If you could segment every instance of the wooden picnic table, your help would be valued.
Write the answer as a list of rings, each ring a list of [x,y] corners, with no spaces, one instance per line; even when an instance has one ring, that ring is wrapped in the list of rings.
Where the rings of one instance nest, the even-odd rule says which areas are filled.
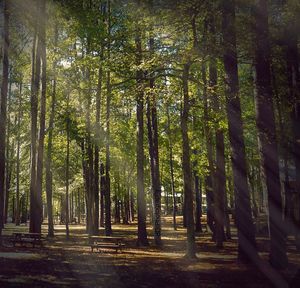
[[[16,244],[18,244],[22,245],[27,244],[31,244],[34,248],[36,244],[37,245],[42,246],[43,244],[42,239],[43,241],[43,237],[41,233],[28,233],[18,232],[14,232],[13,235],[13,239],[11,240],[15,248]]]
[[[101,252],[103,250],[100,248],[107,249],[114,249],[116,250],[116,254],[119,250],[122,252],[122,248],[125,246],[124,241],[122,237],[106,236],[89,236],[89,244],[91,247],[92,253],[94,250],[95,249]]]

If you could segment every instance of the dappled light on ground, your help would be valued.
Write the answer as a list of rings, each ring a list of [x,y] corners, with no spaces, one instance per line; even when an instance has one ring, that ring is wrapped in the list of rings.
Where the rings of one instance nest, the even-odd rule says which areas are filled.
[[[196,239],[198,260],[194,261],[189,261],[184,258],[185,252],[185,231],[182,227],[176,231],[169,227],[163,229],[163,247],[156,247],[152,245],[148,247],[136,247],[136,226],[132,224],[128,225],[113,225],[113,235],[124,238],[125,246],[122,252],[117,253],[109,249],[98,252],[91,253],[91,248],[88,243],[88,236],[83,225],[70,225],[70,239],[66,240],[64,228],[61,224],[55,227],[55,238],[47,239],[43,248],[20,247],[14,248],[9,241],[9,235],[16,231],[26,231],[27,227],[16,227],[10,224],[6,228],[4,232],[6,239],[0,255],[0,287],[242,287],[273,287],[278,283],[285,285],[293,280],[296,276],[300,261],[299,256],[291,245],[290,264],[289,269],[277,275],[278,279],[268,280],[275,272],[267,265],[267,239],[260,238],[258,242],[263,266],[247,265],[238,262],[236,239],[226,242],[223,249],[218,250],[207,232],[199,234]],[[46,236],[46,226],[43,226],[43,232]],[[104,231],[100,229],[100,235],[104,235]],[[151,243],[153,244],[153,238],[149,237]],[[151,236],[151,228],[147,231]]]

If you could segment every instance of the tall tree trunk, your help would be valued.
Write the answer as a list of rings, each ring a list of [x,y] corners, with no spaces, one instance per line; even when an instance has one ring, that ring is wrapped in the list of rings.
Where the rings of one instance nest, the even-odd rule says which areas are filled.
[[[100,182],[99,184],[100,174],[99,168],[100,166],[99,156],[100,134],[101,126],[100,122],[101,116],[100,118],[101,104],[102,82],[102,75],[103,73],[102,68],[102,64],[100,61],[100,64],[98,74],[98,84],[96,98],[96,137],[95,150],[95,154],[94,159],[95,157],[94,165],[95,165],[94,169],[95,175],[94,179],[95,183],[95,217],[94,234],[97,235],[99,234],[99,199],[99,194]],[[99,60],[102,61],[102,59]]]
[[[66,232],[66,238],[69,239],[69,177],[69,170],[70,170],[69,166],[70,144],[70,115],[69,106],[70,92],[66,92],[68,93],[67,98],[67,109],[66,128],[67,143],[66,159],[66,173],[65,171],[66,194],[65,218]]]
[[[137,197],[138,219],[138,234],[137,245],[144,246],[149,245],[147,237],[146,222],[146,203],[144,185],[144,121],[143,117],[144,115],[144,95],[142,79],[143,77],[143,71],[139,69],[136,73],[137,89],[137,95],[136,99],[137,103],[137,110],[136,114],[137,120],[137,152],[136,156],[137,166]],[[137,65],[140,65],[142,61],[142,52],[141,33],[139,29],[138,29],[136,36],[135,42],[136,46],[136,59]]]
[[[48,225],[48,236],[53,238],[54,234],[53,213],[52,197],[53,193],[53,188],[52,159],[53,136],[54,122],[56,102],[56,87],[57,83],[56,74],[56,70],[57,62],[53,62],[53,68],[54,76],[52,90],[51,109],[49,123],[48,143],[47,148],[47,154],[45,163],[46,173],[46,193],[47,203]],[[57,48],[58,36],[58,28],[56,24],[55,31],[55,35],[54,44]]]
[[[173,147],[171,137],[171,127],[170,129],[171,124],[170,119],[169,106],[167,106],[167,131],[168,135],[169,153],[169,163],[170,167],[171,185],[172,194],[173,204],[173,226],[174,230],[177,230],[176,217],[177,211],[176,194],[175,187],[174,174],[173,155]]]
[[[105,233],[108,237],[112,233],[111,222],[111,201],[110,196],[111,198],[110,179],[110,109],[111,95],[110,70],[107,73],[107,80],[106,115],[106,152],[105,150],[106,158],[105,172],[106,176],[105,183],[106,184],[105,203]],[[108,46],[107,48],[108,54],[107,56],[109,62],[110,60],[110,47],[111,19],[111,15],[110,0],[108,0],[108,16],[107,14],[108,20]]]
[[[195,201],[196,205],[195,218],[195,231],[198,232],[202,232],[201,218],[202,214],[202,209],[201,204],[202,206],[201,195],[201,184],[199,174],[198,176],[196,170],[194,173],[195,192]]]
[[[190,150],[188,132],[188,126],[189,108],[190,110],[189,103],[188,80],[189,75],[190,63],[186,63],[184,66],[183,77],[182,75],[183,85],[183,98],[184,96],[183,105],[183,110],[181,114],[181,121],[182,143],[182,159],[183,177],[184,185],[185,207],[185,212],[187,231],[187,242],[186,257],[190,259],[192,258],[196,258],[195,235],[193,200],[192,175],[190,159]]]
[[[13,156],[14,146],[15,145],[10,145],[10,115],[10,105],[11,99],[12,81],[9,81],[8,97],[7,110],[7,122],[6,143],[6,152],[5,183],[5,187],[4,208],[4,223],[7,223],[8,214],[9,200],[11,181],[11,180],[13,169],[13,165],[11,160]]]
[[[40,112],[40,119],[39,123],[40,123],[38,144],[37,159],[37,169],[36,184],[37,202],[36,213],[37,218],[36,220],[38,225],[37,230],[39,234],[41,231],[42,220],[43,216],[42,213],[43,209],[42,204],[42,194],[43,172],[44,145],[45,131],[46,104],[46,59],[46,22],[45,24],[46,18],[46,0],[42,0],[40,5],[41,5],[40,9],[41,13],[40,15],[41,19],[40,26],[40,39],[39,37],[40,44],[41,60],[42,64],[41,79],[42,89],[41,89]]]
[[[104,227],[104,213],[105,189],[105,172],[104,165],[102,162],[100,165],[100,226],[103,227]]]
[[[298,215],[298,219],[296,219],[296,227],[295,231],[296,245],[298,251],[300,251],[300,77],[299,64],[298,41],[298,32],[297,28],[300,24],[298,20],[294,14],[293,16],[290,16],[290,20],[288,24],[286,36],[286,56],[287,68],[288,82],[289,88],[288,93],[289,103],[291,108],[291,114],[293,137],[293,156],[295,164],[296,172],[297,196],[296,194],[297,199],[298,207],[295,207]]]
[[[241,108],[239,94],[239,85],[237,59],[236,44],[235,21],[235,0],[223,0],[223,24],[222,22],[223,37],[225,48],[223,58],[224,62],[226,86],[225,89],[227,114],[229,130],[229,137],[231,149],[231,154],[235,199],[235,216],[238,233],[238,256],[240,260],[248,261],[257,255],[256,249],[255,232],[251,211],[250,198],[250,194],[247,179],[247,170],[245,146],[243,135],[243,125],[241,113]]]
[[[279,163],[277,147],[275,120],[273,106],[273,99],[271,83],[270,56],[268,24],[268,7],[267,0],[257,0],[256,3],[256,60],[255,66],[256,68],[256,84],[257,90],[256,97],[256,108],[257,124],[259,136],[259,140],[261,144],[261,160],[263,165],[266,182],[268,197],[269,216],[271,244],[270,253],[270,263],[276,268],[283,268],[287,266],[288,262],[286,251],[286,241],[284,233],[283,212],[279,171]]]
[[[16,175],[16,225],[20,225],[20,144],[21,146],[20,139],[20,133],[21,115],[22,103],[21,99],[22,95],[22,83],[20,83],[19,90],[18,112],[17,127],[17,152]]]
[[[106,155],[105,176],[106,174],[105,182],[106,186],[105,197],[105,230],[106,236],[107,236],[111,235],[112,231],[111,226],[111,203],[110,174],[110,111],[111,91],[110,76],[110,72],[107,72],[107,89],[106,110]]]
[[[215,230],[215,238],[218,249],[223,247],[224,233],[224,214],[225,180],[225,170],[224,141],[224,137],[223,132],[219,126],[219,120],[215,120],[215,125],[216,133],[215,131],[216,141],[216,168],[214,172],[214,179],[215,185],[213,191],[214,210]],[[209,78],[211,93],[211,99],[213,103],[213,108],[217,118],[219,117],[220,111],[220,106],[218,97],[216,89],[217,89],[217,66],[216,59],[212,57],[209,64]],[[215,30],[214,23],[211,23],[211,32],[215,35]]]
[[[30,232],[35,233],[40,233],[41,231],[39,215],[39,207],[36,181],[37,171],[37,131],[38,103],[38,98],[40,82],[41,60],[41,51],[40,28],[38,28],[40,24],[36,17],[35,27],[32,55],[32,68],[31,91],[31,152],[30,183]],[[35,9],[38,14],[40,11],[40,3],[36,2]]]
[[[159,167],[158,137],[157,111],[156,95],[154,91],[154,79],[152,76],[149,81],[150,94],[147,98],[147,120],[148,136],[149,148],[150,162],[151,174],[153,197],[153,206],[154,228],[154,240],[156,245],[159,246],[162,244],[161,241],[161,185]],[[151,37],[149,41],[150,53],[153,54],[154,46],[154,39]]]
[[[8,88],[9,66],[8,52],[9,46],[9,0],[4,0],[4,16],[3,39],[3,53],[2,76],[1,91],[0,122],[0,240],[2,235],[3,222],[4,202],[4,198],[5,188],[4,186],[5,182],[5,161],[6,163],[5,154],[6,127],[7,115],[7,96]],[[1,241],[0,245],[2,245]]]
[[[130,189],[130,220],[132,223],[135,219],[134,210],[134,195],[132,189]]]
[[[206,146],[208,162],[209,174],[205,178],[206,197],[207,205],[207,224],[209,228],[212,232],[212,239],[215,240],[215,232],[214,217],[213,204],[214,200],[213,198],[214,192],[213,177],[214,173],[213,154],[213,149],[212,136],[211,129],[209,125],[210,120],[209,111],[207,92],[207,78],[206,67],[204,63],[201,68],[203,84],[204,84],[203,90],[204,114],[203,112],[204,127],[204,131],[206,142]]]
[[[81,197],[80,188],[78,188],[77,193],[77,210],[78,224],[81,224]]]

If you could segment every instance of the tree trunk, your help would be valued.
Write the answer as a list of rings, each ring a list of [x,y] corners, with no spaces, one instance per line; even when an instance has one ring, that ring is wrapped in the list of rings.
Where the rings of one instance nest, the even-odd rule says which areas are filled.
[[[70,92],[66,92],[68,93],[67,98],[67,110],[66,115],[67,113],[66,124],[67,147],[66,156],[66,172],[65,177],[66,193],[66,198],[65,215],[66,234],[66,238],[69,239],[69,177],[69,166],[70,144],[70,115],[69,106]]]
[[[95,218],[94,233],[95,235],[99,235],[99,201],[99,191],[100,185],[99,181],[100,177],[99,169],[100,165],[99,157],[100,135],[100,130],[101,126],[100,122],[101,116],[100,118],[101,104],[102,82],[102,63],[100,63],[98,74],[98,84],[96,98],[96,135],[95,152],[94,171],[95,175],[94,179],[95,183]]]
[[[223,248],[224,232],[224,214],[225,180],[225,170],[224,141],[224,137],[223,132],[219,126],[219,122],[218,118],[215,122],[215,126],[216,132],[215,131],[216,141],[216,168],[213,173],[214,177],[214,183],[215,185],[213,190],[214,216],[214,222],[215,236],[216,244],[218,248]],[[220,111],[220,106],[218,97],[216,89],[217,89],[217,66],[216,59],[212,57],[209,64],[209,84],[211,91],[211,99],[213,103],[213,108],[217,118],[219,117]],[[215,30],[214,23],[211,23],[211,32],[215,35]]]
[[[295,164],[296,171],[297,195],[296,194],[298,206],[295,207],[296,213],[298,214],[298,218],[295,223],[296,225],[295,233],[296,243],[297,250],[300,251],[300,75],[299,66],[298,41],[298,32],[297,27],[299,27],[299,21],[294,14],[294,16],[290,16],[290,20],[288,24],[286,36],[286,60],[287,64],[288,86],[289,86],[288,93],[289,103],[291,108],[291,114],[293,137],[293,147],[292,151]]]
[[[105,150],[106,158],[105,172],[106,176],[105,183],[106,184],[105,205],[105,232],[106,236],[112,235],[111,220],[111,201],[110,196],[111,198],[110,179],[110,109],[111,95],[110,70],[107,73],[107,80],[106,115],[106,152]],[[111,15],[110,0],[108,0],[108,46],[107,48],[108,54],[107,56],[109,62],[110,60],[110,44],[111,22]]]
[[[132,190],[130,188],[130,220],[132,223],[135,219],[134,210],[134,195]]]
[[[41,221],[39,213],[40,209],[37,188],[37,131],[38,103],[38,98],[40,82],[41,62],[41,46],[40,23],[36,17],[35,26],[35,31],[33,43],[32,60],[32,68],[31,91],[31,148],[30,187],[30,229],[29,229],[31,233],[40,233],[41,229],[40,225]],[[36,4],[35,9],[40,12],[40,2]]]
[[[151,174],[153,197],[153,203],[154,233],[154,240],[156,245],[159,246],[162,244],[161,241],[161,188],[159,166],[158,136],[157,112],[157,108],[156,97],[154,90],[154,78],[151,77],[149,81],[149,86],[150,90],[149,94],[147,98],[147,120],[148,136],[149,148],[150,162]],[[154,46],[154,39],[150,38],[149,44],[151,56],[153,54]]]
[[[22,103],[21,99],[22,93],[22,83],[20,83],[19,90],[18,116],[17,125],[17,154],[16,173],[16,224],[17,226],[20,225],[20,143],[20,133],[21,115]]]
[[[183,78],[183,95],[184,99],[183,106],[183,110],[181,114],[181,121],[182,143],[182,159],[183,177],[184,185],[185,207],[185,212],[187,231],[187,244],[186,257],[190,259],[192,258],[196,258],[195,235],[193,200],[192,175],[190,159],[190,150],[188,132],[188,126],[189,108],[190,110],[189,103],[188,80],[190,65],[188,62],[184,65]]]
[[[256,22],[256,81],[257,92],[256,97],[256,113],[259,138],[261,146],[261,160],[263,165],[268,195],[269,218],[271,243],[270,254],[270,264],[276,268],[283,268],[287,266],[288,262],[286,251],[286,241],[284,233],[283,212],[279,171],[279,163],[277,147],[275,120],[273,106],[273,99],[271,83],[270,56],[270,52],[268,36],[268,7],[267,0],[257,0]]]
[[[9,142],[10,136],[10,109],[11,95],[12,81],[9,81],[8,97],[7,110],[7,123],[6,144],[6,164],[5,171],[6,169],[5,176],[5,187],[4,208],[4,220],[3,218],[4,223],[7,223],[8,214],[9,200],[11,181],[12,173],[13,169],[13,165],[10,160],[13,156],[14,148],[14,144],[10,145],[10,140]]]
[[[236,44],[235,21],[235,4],[233,0],[223,1],[223,37],[225,48],[223,57],[224,63],[226,88],[225,86],[226,106],[229,130],[229,137],[231,149],[231,154],[235,199],[235,218],[238,231],[238,259],[248,262],[255,257],[257,253],[256,251],[255,232],[251,213],[250,194],[247,179],[247,169],[245,147],[243,135],[243,126],[239,94],[239,85],[237,59]]]
[[[209,174],[205,178],[206,195],[207,209],[207,224],[209,228],[212,232],[212,239],[215,240],[215,235],[214,214],[213,206],[214,198],[213,200],[214,193],[213,176],[214,172],[213,155],[213,150],[212,135],[211,130],[209,126],[210,119],[209,114],[209,110],[207,94],[207,77],[206,68],[205,64],[202,64],[202,78],[204,86],[203,91],[204,113],[203,112],[204,127],[204,131],[206,142],[206,146],[208,162]]]
[[[202,214],[202,209],[201,204],[202,206],[201,195],[201,187],[200,177],[194,172],[195,193],[196,206],[195,219],[196,219],[195,224],[195,231],[198,232],[202,232],[201,218]]]
[[[144,93],[143,89],[144,89],[142,81],[143,75],[143,71],[139,69],[136,73],[137,89],[137,95],[136,99],[137,103],[137,110],[136,114],[137,120],[137,152],[136,156],[137,166],[137,197],[138,219],[138,233],[137,246],[147,246],[149,245],[147,237],[146,222],[146,203],[144,185],[144,121],[143,117],[144,113]],[[142,52],[141,33],[139,29],[138,29],[136,36],[135,42],[137,51],[136,54],[136,59],[137,65],[140,65],[142,61]]]
[[[102,162],[100,165],[100,226],[103,227],[104,227],[104,207],[105,189],[105,172],[104,165]]]
[[[46,0],[42,0],[40,5],[41,5],[40,9],[41,13],[40,26],[40,35],[39,39],[40,43],[40,49],[42,66],[41,77],[41,85],[42,83],[40,106],[40,119],[39,123],[40,123],[38,144],[37,157],[37,168],[36,185],[37,205],[36,210],[37,208],[36,215],[37,219],[36,219],[38,226],[38,233],[42,232],[41,231],[42,220],[43,216],[42,213],[43,209],[42,204],[42,194],[43,172],[44,145],[45,131],[46,104],[46,58],[46,22],[45,24],[46,18]]]
[[[5,180],[5,161],[6,163],[5,154],[6,125],[7,117],[7,96],[8,88],[9,66],[8,52],[9,46],[9,0],[4,0],[4,5],[3,9],[4,15],[3,40],[3,53],[2,76],[1,91],[0,122],[0,247],[2,244],[2,240],[1,240],[3,224],[4,200],[5,186],[4,188]]]
[[[48,143],[47,150],[47,155],[45,163],[46,173],[46,193],[47,203],[48,225],[48,237],[54,237],[53,211],[52,199],[53,189],[52,159],[53,136],[54,122],[56,102],[56,87],[57,83],[56,74],[56,70],[57,62],[53,62],[53,68],[54,76],[52,90],[51,109],[49,123]],[[55,33],[54,46],[57,47],[58,41],[58,28],[56,24],[55,29]]]
[[[80,188],[78,188],[77,193],[77,210],[78,224],[81,224],[81,201],[80,192]]]
[[[167,105],[167,131],[168,135],[169,153],[169,163],[170,167],[171,185],[172,194],[173,204],[173,226],[174,230],[177,230],[176,217],[177,211],[176,196],[175,185],[174,176],[173,157],[173,147],[171,137],[171,133],[170,124],[171,126],[170,119],[169,108]]]

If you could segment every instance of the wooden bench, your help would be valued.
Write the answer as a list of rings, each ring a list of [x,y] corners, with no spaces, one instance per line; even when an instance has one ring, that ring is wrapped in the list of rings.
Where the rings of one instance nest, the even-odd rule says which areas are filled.
[[[122,249],[125,245],[123,241],[123,238],[118,237],[104,236],[90,236],[89,239],[89,245],[93,253],[94,249],[99,251],[102,252],[102,249],[115,249],[116,253],[118,253],[118,251],[122,252]]]
[[[24,246],[26,244],[31,244],[33,248],[37,245],[42,246],[43,246],[43,240],[42,234],[38,233],[13,233],[13,239],[10,241],[12,242],[14,247],[17,245],[15,244],[19,244]]]

